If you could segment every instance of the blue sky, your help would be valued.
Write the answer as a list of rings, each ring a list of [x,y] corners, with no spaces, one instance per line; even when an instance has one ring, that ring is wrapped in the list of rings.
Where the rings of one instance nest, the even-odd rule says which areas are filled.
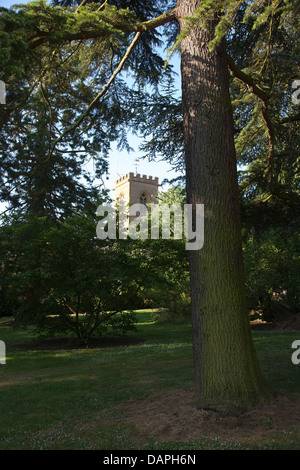
[[[112,190],[114,186],[114,182],[121,176],[129,172],[136,172],[136,168],[138,173],[158,177],[160,183],[166,178],[171,178],[179,176],[179,174],[174,172],[171,167],[167,162],[159,161],[161,162],[149,162],[145,160],[140,160],[136,163],[136,159],[142,156],[138,148],[141,141],[135,136],[129,134],[128,141],[129,139],[129,144],[135,151],[128,153],[125,151],[117,151],[116,144],[112,144],[112,149],[110,153],[109,164],[109,174],[108,179],[104,178],[104,181],[106,188]],[[8,8],[12,5],[28,3],[29,0],[12,1],[10,0],[0,0],[0,6]],[[180,78],[180,69],[178,56],[175,54],[171,61],[175,70]],[[111,196],[113,199],[113,191],[111,191]],[[165,185],[162,189],[168,189]],[[179,78],[178,80],[178,86],[180,87]],[[166,54],[165,52],[167,59],[167,51]]]
[[[0,6],[8,8],[11,6],[15,4],[24,4],[29,2],[29,0],[25,1],[27,0],[14,1],[8,0],[0,0]]]

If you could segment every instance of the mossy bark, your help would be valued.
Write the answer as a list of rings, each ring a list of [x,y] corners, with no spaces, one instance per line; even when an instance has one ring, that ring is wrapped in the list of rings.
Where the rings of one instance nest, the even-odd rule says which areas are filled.
[[[233,117],[229,92],[229,79],[224,41],[215,51],[209,52],[208,44],[212,37],[214,26],[212,22],[210,33],[198,27],[194,28],[181,44],[181,60],[187,191],[188,202],[193,205],[204,204],[205,217],[204,240],[203,249],[196,251],[190,251],[190,267],[194,356],[198,401],[201,406],[225,410],[240,410],[251,407],[256,401],[270,395],[270,390],[261,373],[255,352],[250,328],[245,289],[242,254],[240,214],[236,160],[233,131]],[[181,28],[186,24],[180,18],[191,15],[201,2],[197,0],[179,0],[177,10],[178,17]]]

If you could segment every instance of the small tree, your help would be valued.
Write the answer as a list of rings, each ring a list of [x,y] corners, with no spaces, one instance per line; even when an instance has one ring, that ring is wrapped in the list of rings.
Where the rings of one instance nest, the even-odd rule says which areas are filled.
[[[51,224],[44,218],[35,219],[29,223],[21,224],[8,228],[14,235],[14,246],[5,255],[12,260],[6,267],[6,274],[10,274],[10,298],[17,297],[18,303],[15,314],[16,324],[23,325],[34,323],[39,331],[54,334],[58,332],[70,332],[87,346],[92,336],[113,333],[121,334],[135,330],[133,313],[123,313],[130,309],[132,297],[139,287],[133,274],[135,271],[130,269],[130,262],[125,252],[121,255],[112,244],[97,239],[95,230],[96,224],[89,216],[73,215],[58,226]]]

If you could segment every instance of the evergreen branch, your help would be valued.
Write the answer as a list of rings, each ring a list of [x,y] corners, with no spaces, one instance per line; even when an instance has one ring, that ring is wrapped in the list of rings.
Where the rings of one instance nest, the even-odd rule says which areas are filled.
[[[75,13],[77,13],[81,7],[85,5],[87,1],[88,0],[82,0],[82,1],[78,6],[75,11]]]
[[[75,11],[75,13],[77,13],[81,7],[85,5],[87,1],[88,0],[82,0],[82,1],[78,6]],[[107,4],[107,0],[105,0],[104,3],[103,3],[98,7],[97,11],[99,11]]]
[[[268,154],[269,164],[269,182],[271,193],[273,192],[273,166],[274,158],[275,136],[275,131],[274,126],[270,117],[268,109],[270,94],[268,93],[256,84],[251,76],[247,74],[243,71],[238,68],[231,57],[227,53],[226,55],[227,63],[230,69],[234,76],[247,85],[248,89],[262,101],[262,114],[267,128],[269,143],[269,150]]]
[[[32,94],[39,83],[41,84],[45,76],[49,69],[49,64],[47,64],[42,70],[39,77],[35,80],[33,84],[30,88],[27,94],[23,100],[14,106],[10,108],[7,108],[5,113],[0,121],[0,129],[5,122],[9,117],[11,113],[15,111],[19,108],[25,104]],[[51,58],[55,55],[56,51],[52,51]],[[66,61],[70,58],[73,53],[74,52],[72,52],[69,57],[64,61]],[[79,45],[76,47],[80,47],[80,43]],[[60,65],[63,63],[62,61]]]
[[[270,95],[264,90],[255,83],[252,77],[241,70],[237,67],[233,59],[227,54],[226,53],[226,58],[229,68],[235,77],[237,78],[246,84],[249,90],[262,100],[264,102],[268,101],[270,97]]]
[[[101,91],[94,99],[87,108],[73,125],[66,129],[53,143],[50,151],[48,157],[39,164],[34,170],[31,176],[31,178],[41,165],[49,161],[52,156],[56,146],[65,136],[77,128],[94,107],[99,100],[106,94],[116,77],[121,71],[124,65],[131,53],[131,52],[139,38],[141,34],[140,32],[137,32],[135,36],[122,59],[119,64],[115,70],[112,74],[108,81]]]
[[[176,8],[173,9],[165,13],[154,19],[143,22],[141,26],[138,26],[137,31],[148,31],[154,29],[167,23],[172,21],[177,20],[176,13]]]
[[[34,36],[30,36],[29,45],[30,49],[35,49],[48,41],[52,43],[62,43],[68,41],[97,39],[110,36],[112,32],[110,28],[99,27],[95,20],[95,26],[91,29],[82,29],[78,31],[54,31],[56,30],[47,31],[37,30]],[[116,30],[116,32],[125,33],[135,33],[148,31],[152,30],[169,22],[176,20],[176,8],[175,8],[153,19],[142,22],[136,21],[135,23],[127,22],[123,23],[119,21],[116,24],[110,23]],[[102,21],[109,25],[109,18],[101,18]],[[94,12],[96,20],[98,10]]]

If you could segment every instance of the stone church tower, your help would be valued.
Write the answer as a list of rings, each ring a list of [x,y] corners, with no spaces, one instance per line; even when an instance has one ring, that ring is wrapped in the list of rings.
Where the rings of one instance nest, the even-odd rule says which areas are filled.
[[[127,205],[128,204],[134,204],[138,203],[147,205],[151,203],[153,204],[157,203],[156,197],[158,194],[158,177],[153,178],[152,176],[147,177],[146,175],[142,175],[138,174],[134,175],[134,173],[130,172],[116,181],[114,190],[115,192],[115,203]]]

